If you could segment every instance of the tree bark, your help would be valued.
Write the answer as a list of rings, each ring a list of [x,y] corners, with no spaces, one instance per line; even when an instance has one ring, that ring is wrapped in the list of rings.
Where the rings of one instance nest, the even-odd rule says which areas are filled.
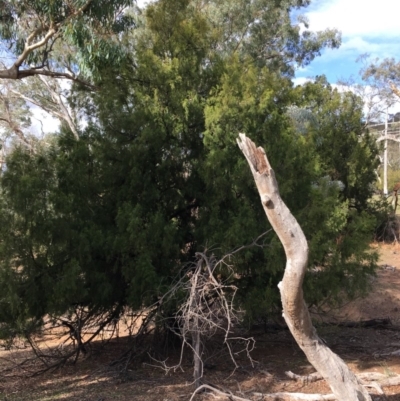
[[[57,78],[70,80],[83,85],[93,90],[97,90],[99,88],[94,85],[88,82],[78,78],[71,74],[66,72],[62,72],[52,71],[40,68],[34,68],[24,69],[20,70],[20,68],[14,65],[8,69],[0,70],[0,79],[19,80],[29,77],[34,76],[47,76],[53,78]]]
[[[244,134],[239,134],[237,142],[248,162],[258,189],[263,207],[268,219],[279,238],[285,250],[287,261],[283,279],[278,286],[280,290],[283,308],[283,316],[292,334],[309,361],[328,383],[333,393],[339,401],[370,401],[371,398],[366,390],[340,357],[333,353],[319,338],[313,325],[303,297],[302,285],[308,260],[308,245],[302,229],[281,198],[274,172],[262,147],[258,147]]]

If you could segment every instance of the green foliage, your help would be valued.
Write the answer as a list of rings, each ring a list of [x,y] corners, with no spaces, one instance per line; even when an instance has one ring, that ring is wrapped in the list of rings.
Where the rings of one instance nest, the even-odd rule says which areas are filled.
[[[297,87],[298,106],[302,106],[312,114],[313,118],[308,127],[308,131],[314,141],[318,158],[320,173],[327,176],[333,181],[341,182],[344,186],[341,192],[343,199],[349,201],[351,206],[355,207],[358,211],[364,210],[370,197],[373,189],[371,185],[375,179],[374,170],[379,166],[378,155],[378,148],[373,138],[364,128],[362,124],[362,99],[350,92],[341,93],[332,89],[324,77],[320,77],[315,83],[308,83],[303,87]]]
[[[380,217],[379,205],[371,201],[375,177],[374,172],[379,163],[377,146],[374,140],[365,130],[362,123],[362,100],[350,92],[340,93],[326,82],[325,77],[320,77],[314,82],[295,89],[295,104],[309,113],[291,113],[294,125],[298,129],[300,116],[300,133],[314,144],[314,161],[319,178],[313,185],[309,205],[298,217],[309,241],[310,255],[310,274],[306,277],[305,294],[308,301],[312,304],[318,304],[320,300],[327,297],[339,303],[346,293],[350,298],[367,290],[367,277],[374,272],[378,256],[369,250],[369,244]]]
[[[367,134],[362,131],[360,100],[350,94],[338,94],[321,79],[302,88],[293,88],[289,77],[294,63],[308,63],[334,36],[329,33],[301,36],[298,28],[290,24],[290,10],[306,3],[299,1],[209,1],[201,8],[196,0],[161,0],[148,7],[143,25],[124,39],[133,43],[132,61],[119,64],[117,73],[110,63],[98,64],[100,90],[89,97],[75,88],[74,107],[86,107],[88,124],[76,142],[68,132],[63,132],[50,147],[42,147],[35,156],[18,149],[7,159],[7,170],[1,178],[1,262],[0,300],[6,307],[1,311],[0,322],[39,321],[46,313],[63,314],[78,303],[93,311],[127,305],[136,308],[153,303],[164,292],[183,265],[205,246],[220,255],[252,241],[269,229],[250,171],[236,144],[237,132],[245,132],[258,144],[264,146],[278,179],[282,196],[303,227],[310,244],[310,274],[305,288],[309,304],[317,304],[328,296],[352,295],[363,289],[375,265],[375,255],[367,251],[374,218],[366,213],[375,163],[375,149]],[[263,246],[248,247],[230,259],[236,273],[234,280],[239,287],[238,302],[245,307],[250,318],[275,310],[279,302],[277,287],[285,265],[285,254],[275,234],[270,230],[260,238]],[[308,110],[314,118],[299,126],[289,109],[293,106]],[[242,18],[237,17],[236,9],[243,10]]]
[[[87,0],[75,0],[71,1],[57,0],[52,1],[42,0],[33,1],[3,0],[0,3],[0,38],[8,52],[18,59],[29,46],[35,45],[34,49],[22,60],[25,67],[47,68],[54,71],[60,70],[64,71],[67,65],[76,71],[79,67],[80,74],[87,78],[96,76],[98,63],[113,65],[120,62],[123,57],[122,47],[117,46],[118,35],[135,25],[135,19],[128,13],[124,9],[135,4],[132,0],[99,0],[95,1]],[[74,66],[69,64],[73,52]],[[57,33],[51,34],[51,29]],[[58,49],[61,45],[62,50]]]
[[[0,89],[0,115],[2,116],[0,119],[0,126],[3,138],[7,138],[11,136],[13,132],[17,131],[17,136],[23,136],[23,130],[25,130],[31,126],[31,111],[26,103],[13,94],[7,86]]]
[[[362,79],[372,84],[380,89],[382,99],[389,105],[395,103],[396,100],[394,94],[398,97],[398,93],[393,94],[392,86],[399,88],[400,84],[400,63],[393,58],[386,58],[382,60],[377,59],[368,60],[369,63],[361,70]]]
[[[95,310],[111,306],[119,302],[125,283],[121,281],[118,269],[110,270],[109,259],[111,255],[105,238],[98,226],[104,224],[106,213],[102,208],[101,201],[97,196],[96,187],[97,183],[92,180],[88,145],[82,141],[78,143],[69,139],[69,143],[75,146],[74,156],[78,158],[72,161],[63,142],[58,148],[43,149],[34,158],[22,149],[16,149],[7,162],[7,170],[2,177],[1,231],[4,237],[7,233],[7,240],[2,243],[1,271],[8,279],[1,282],[3,298],[8,295],[9,308],[3,308],[2,313],[8,314],[0,320],[13,324],[14,320],[19,320],[21,312],[26,319],[40,321],[45,314],[55,315],[64,313],[75,305],[82,305]],[[71,164],[75,161],[73,168],[79,179],[71,177]]]

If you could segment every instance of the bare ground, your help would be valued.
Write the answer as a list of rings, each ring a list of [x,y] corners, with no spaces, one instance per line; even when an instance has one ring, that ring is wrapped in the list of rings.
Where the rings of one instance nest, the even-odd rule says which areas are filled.
[[[52,400],[87,401],[135,400],[140,401],[188,401],[192,393],[192,367],[189,357],[184,361],[182,370],[166,374],[161,370],[151,366],[151,360],[131,367],[123,377],[117,375],[107,364],[110,360],[117,358],[126,346],[126,340],[121,339],[108,344],[104,347],[99,343],[93,345],[90,358],[84,358],[75,366],[66,366],[55,372],[33,377],[27,377],[23,370],[13,371],[9,374],[0,378],[0,401],[48,401]],[[373,289],[367,298],[355,301],[331,315],[337,322],[389,318],[393,325],[379,328],[343,328],[335,325],[318,327],[318,332],[331,348],[337,353],[357,372],[379,372],[389,377],[400,373],[400,357],[387,354],[400,349],[400,246],[380,246],[381,256],[380,264],[386,267],[379,269],[377,276],[372,283]],[[240,368],[235,369],[229,361],[229,356],[223,352],[208,362],[203,380],[245,398],[254,398],[252,392],[267,393],[282,391],[310,393],[329,393],[329,387],[322,381],[311,383],[302,383],[289,380],[283,372],[290,370],[297,374],[305,375],[314,371],[292,338],[289,332],[284,330],[266,332],[259,330],[252,333],[256,341],[256,347],[252,354],[255,361],[253,367],[245,355],[239,355]],[[0,351],[0,368],[23,360],[29,353],[28,348],[11,351]],[[386,401],[400,401],[400,386],[385,388]],[[208,394],[196,395],[196,400],[206,401],[224,398]],[[166,362],[173,364],[178,352]]]

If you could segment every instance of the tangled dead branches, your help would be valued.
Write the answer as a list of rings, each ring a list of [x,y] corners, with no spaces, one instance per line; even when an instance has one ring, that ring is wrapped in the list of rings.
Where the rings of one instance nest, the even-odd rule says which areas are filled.
[[[239,352],[245,352],[252,363],[251,352],[254,347],[254,339],[241,337],[234,334],[234,328],[240,323],[242,312],[234,309],[234,299],[238,288],[229,283],[233,276],[233,270],[227,262],[231,254],[219,260],[213,255],[208,256],[206,252],[196,252],[196,261],[187,268],[184,275],[164,297],[161,302],[168,302],[181,293],[185,294],[174,316],[175,327],[170,327],[182,340],[180,359],[176,365],[168,367],[165,361],[156,361],[158,366],[168,371],[182,368],[183,353],[186,348],[190,349],[193,355],[194,373],[194,384],[196,389],[200,386],[203,375],[205,342],[217,334],[222,335],[224,344],[236,369],[238,366],[235,356],[238,352],[233,351],[232,342],[241,343],[243,347]]]

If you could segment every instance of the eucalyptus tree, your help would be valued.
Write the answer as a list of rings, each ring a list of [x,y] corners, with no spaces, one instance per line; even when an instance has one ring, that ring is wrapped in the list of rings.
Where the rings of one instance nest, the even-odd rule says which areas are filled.
[[[381,60],[378,59],[370,60],[367,57],[364,61],[364,66],[360,72],[361,76],[364,81],[371,89],[371,91],[375,92],[379,101],[375,107],[375,113],[376,121],[383,122],[381,129],[376,138],[377,142],[383,142],[383,154],[382,158],[383,170],[383,194],[388,195],[388,166],[389,162],[388,151],[390,142],[400,143],[400,136],[388,128],[389,114],[390,110],[399,102],[400,92],[399,88],[400,82],[400,64],[393,58],[388,58]],[[370,128],[376,132],[376,125]]]
[[[79,138],[79,110],[71,106],[69,100],[71,92],[71,87],[70,83],[61,80],[48,77],[41,75],[20,81],[9,81],[7,85],[9,89],[10,95],[29,106],[35,106],[67,126],[77,140]]]
[[[370,63],[365,66],[361,72],[362,78],[368,82],[373,81],[374,85],[375,86],[380,88],[382,93],[381,97],[389,99],[393,102],[390,95],[395,95],[396,97],[400,97],[400,63],[393,58],[386,58],[382,60],[377,59],[370,61]]]
[[[132,20],[124,13],[124,9],[133,3],[129,0],[98,1],[88,0],[75,0],[71,1],[59,0],[49,2],[44,0],[35,1],[3,0],[0,3],[0,36],[2,43],[2,51],[11,57],[12,61],[7,63],[0,72],[0,78],[7,79],[19,79],[36,75],[42,75],[79,80],[76,68],[70,68],[71,53],[63,54],[54,52],[55,47],[60,41],[65,48],[72,47],[74,52],[73,58],[74,64],[79,67],[79,72],[89,74],[91,62],[97,57],[106,58],[118,57],[109,34],[117,35],[128,25],[132,25]]]
[[[35,138],[29,133],[29,128],[31,125],[31,112],[25,101],[24,101],[12,92],[10,83],[5,83],[0,89],[0,123],[1,141],[2,145],[11,137],[16,137],[20,143],[32,150],[34,147]]]
[[[15,110],[19,104],[21,114],[31,107],[35,107],[68,126],[77,139],[79,135],[79,110],[74,110],[69,101],[72,81],[75,85],[83,85],[88,91],[96,89],[94,83],[97,78],[96,67],[100,60],[102,65],[118,63],[123,56],[122,47],[118,45],[120,33],[134,26],[134,1],[123,0],[95,2],[90,0],[60,1],[1,1],[0,3],[0,34],[2,59],[6,61],[0,62],[0,83],[3,95],[8,97],[8,102]],[[32,146],[27,127],[23,130],[17,119],[13,119],[11,115],[7,115],[8,125],[20,140]]]

